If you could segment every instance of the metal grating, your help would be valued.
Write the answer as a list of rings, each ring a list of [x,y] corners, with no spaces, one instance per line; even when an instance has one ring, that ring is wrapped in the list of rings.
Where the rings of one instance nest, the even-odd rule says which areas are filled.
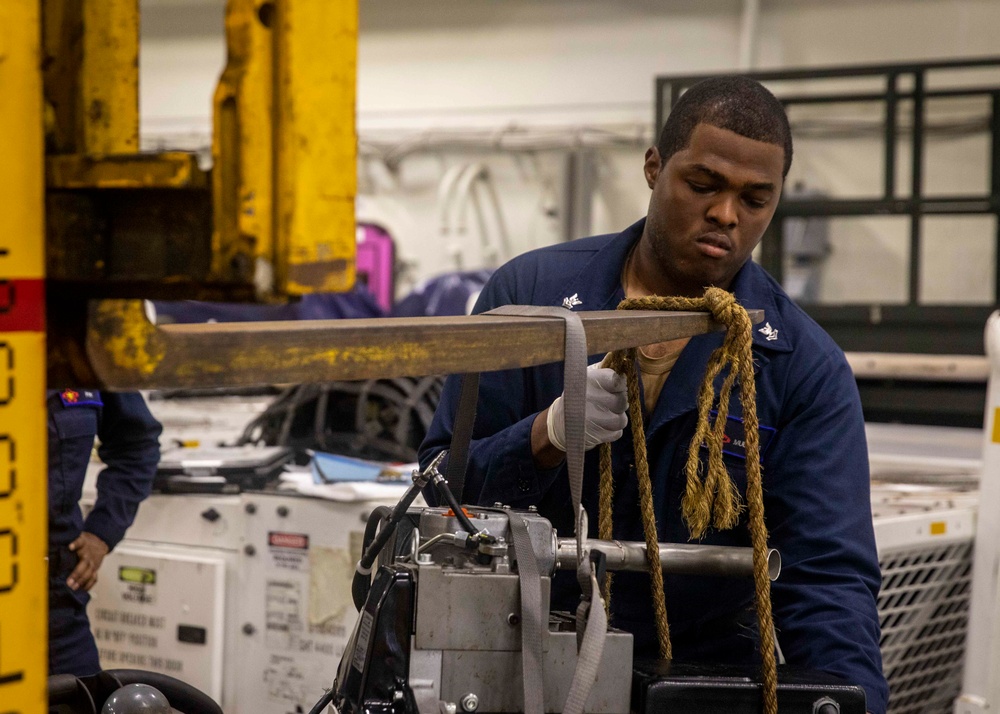
[[[907,547],[880,554],[883,583],[878,602],[882,631],[881,646],[884,670],[890,689],[888,714],[951,714],[954,697],[960,694],[971,585],[972,557],[972,541],[939,545],[931,544]]]

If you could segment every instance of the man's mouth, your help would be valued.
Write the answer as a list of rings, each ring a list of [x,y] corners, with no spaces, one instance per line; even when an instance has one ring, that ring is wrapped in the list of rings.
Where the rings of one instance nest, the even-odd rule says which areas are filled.
[[[719,233],[705,233],[697,238],[696,243],[703,254],[709,257],[716,258],[720,258],[724,257],[730,253],[733,247],[731,238],[725,234]]]

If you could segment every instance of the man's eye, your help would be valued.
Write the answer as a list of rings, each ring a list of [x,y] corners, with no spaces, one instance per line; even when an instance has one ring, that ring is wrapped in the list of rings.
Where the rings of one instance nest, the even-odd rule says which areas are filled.
[[[690,188],[697,193],[707,194],[714,190],[714,187],[710,185],[706,185],[693,182],[688,182]]]
[[[769,200],[755,197],[747,197],[743,200],[750,206],[754,208],[762,208],[766,206]]]

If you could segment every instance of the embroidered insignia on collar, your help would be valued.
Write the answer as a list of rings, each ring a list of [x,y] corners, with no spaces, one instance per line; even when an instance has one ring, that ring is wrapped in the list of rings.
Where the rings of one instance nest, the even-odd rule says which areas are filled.
[[[765,336],[767,341],[775,341],[778,337],[778,330],[770,326],[769,322],[766,322],[764,326],[757,331]]]
[[[583,304],[579,298],[578,293],[574,293],[574,294],[570,296],[563,299],[562,306],[567,309],[573,309],[573,307]]]

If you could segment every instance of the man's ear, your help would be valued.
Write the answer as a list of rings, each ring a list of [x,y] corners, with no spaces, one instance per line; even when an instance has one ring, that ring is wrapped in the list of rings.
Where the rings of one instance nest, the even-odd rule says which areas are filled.
[[[662,167],[662,163],[657,146],[651,146],[647,151],[645,155],[644,172],[647,182],[648,188],[653,189]]]

